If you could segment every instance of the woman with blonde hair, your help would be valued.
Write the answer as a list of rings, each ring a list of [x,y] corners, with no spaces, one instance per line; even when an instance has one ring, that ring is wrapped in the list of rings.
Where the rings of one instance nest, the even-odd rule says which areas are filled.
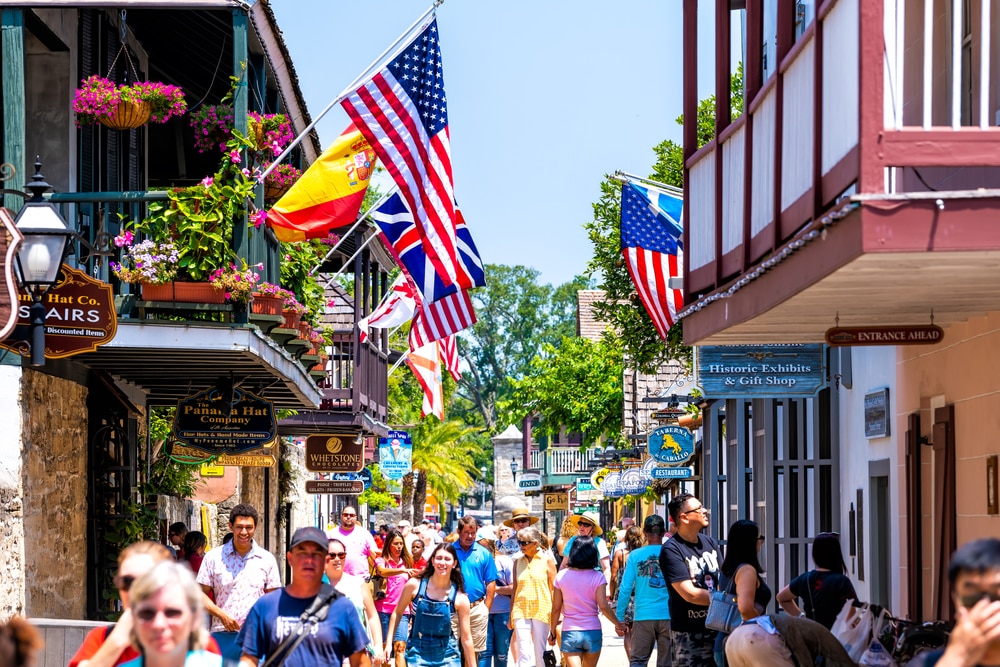
[[[537,528],[530,526],[517,531],[517,537],[523,556],[515,561],[511,615],[508,625],[515,633],[519,667],[544,667],[543,656],[549,631],[549,622],[552,606],[552,590],[556,574],[555,562],[541,551],[543,536]]]
[[[165,561],[159,563],[133,583],[130,591],[133,614],[135,619],[132,634],[133,643],[140,648],[141,655],[128,663],[124,667],[222,667],[221,656],[204,651],[210,639],[206,624],[202,591],[189,567],[173,561]]]

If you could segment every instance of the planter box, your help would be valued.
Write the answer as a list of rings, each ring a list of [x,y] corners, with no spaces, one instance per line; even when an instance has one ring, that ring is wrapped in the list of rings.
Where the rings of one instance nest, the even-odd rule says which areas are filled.
[[[255,294],[251,303],[252,312],[257,314],[272,315],[282,315],[283,307],[283,299],[279,297],[265,295]]]
[[[226,300],[224,291],[213,287],[210,282],[172,282],[156,285],[142,284],[141,288],[142,298],[147,301],[197,303],[224,304]]]
[[[281,328],[298,330],[301,319],[301,314],[295,311],[287,309],[283,309],[282,313],[284,317],[284,322]]]

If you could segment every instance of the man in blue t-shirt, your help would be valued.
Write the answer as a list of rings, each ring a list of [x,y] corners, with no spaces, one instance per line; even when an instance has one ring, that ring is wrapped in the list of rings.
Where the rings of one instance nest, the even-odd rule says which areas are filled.
[[[242,648],[240,667],[257,667],[276,651],[284,639],[298,630],[301,616],[310,606],[321,590],[327,554],[327,536],[317,528],[299,528],[294,534],[286,556],[292,571],[292,582],[286,587],[264,595],[253,605],[237,639]],[[351,667],[367,667],[371,664],[365,648],[369,639],[361,624],[354,606],[346,597],[336,594],[331,602],[325,619],[305,632],[305,638],[283,661],[283,667],[318,667],[330,665],[342,665],[348,658]]]
[[[654,646],[657,650],[657,667],[671,667],[670,640],[669,590],[660,567],[659,558],[666,530],[663,518],[657,515],[651,515],[645,518],[643,529],[647,545],[629,552],[618,594],[617,617],[626,621],[630,597],[635,597],[632,618],[630,667],[646,667]]]
[[[465,591],[471,604],[469,619],[474,649],[477,654],[485,652],[490,609],[492,605],[498,575],[494,559],[488,550],[476,542],[478,527],[475,517],[467,515],[458,520],[459,539],[454,545],[461,567]],[[458,616],[453,614],[452,625],[456,637],[460,636],[457,630]]]

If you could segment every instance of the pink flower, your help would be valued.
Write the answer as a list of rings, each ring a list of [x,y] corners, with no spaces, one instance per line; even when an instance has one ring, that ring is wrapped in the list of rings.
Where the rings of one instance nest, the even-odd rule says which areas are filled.
[[[201,181],[201,185],[207,189],[212,186],[214,182],[214,178],[211,176],[207,176]]]
[[[237,149],[232,149],[229,154],[229,157],[232,163],[237,164],[241,163],[241,155]]]
[[[114,242],[115,246],[120,248],[126,246],[131,245],[134,239],[134,234],[130,231],[126,231],[114,238]]]
[[[259,229],[261,227],[266,223],[267,217],[267,210],[259,210],[253,214],[255,228]],[[262,263],[258,265],[258,268],[264,268]]]

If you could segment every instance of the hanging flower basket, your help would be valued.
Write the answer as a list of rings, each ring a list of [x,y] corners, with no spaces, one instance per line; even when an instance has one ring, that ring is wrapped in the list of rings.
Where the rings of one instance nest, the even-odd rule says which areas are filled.
[[[224,291],[217,289],[209,282],[182,282],[178,281],[159,284],[142,284],[142,299],[149,301],[191,303],[222,304],[226,302]]]
[[[266,201],[274,202],[281,198],[302,175],[302,171],[291,165],[287,164],[280,164],[265,178],[264,196]]]
[[[152,111],[149,103],[141,100],[136,102],[123,100],[119,102],[109,114],[99,117],[98,121],[106,127],[119,130],[128,130],[140,127],[148,122]]]

